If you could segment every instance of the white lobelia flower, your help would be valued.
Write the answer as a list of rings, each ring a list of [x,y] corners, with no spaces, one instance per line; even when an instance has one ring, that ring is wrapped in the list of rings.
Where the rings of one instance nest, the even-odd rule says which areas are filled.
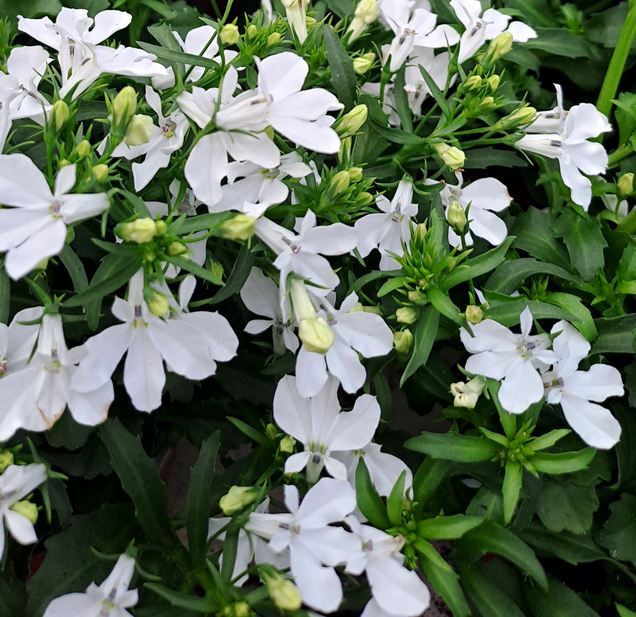
[[[114,48],[99,44],[116,32],[128,26],[133,18],[130,14],[122,11],[108,10],[98,13],[94,20],[88,17],[88,11],[84,9],[71,9],[64,7],[57,16],[55,24],[47,17],[40,19],[26,19],[19,15],[18,29],[39,41],[57,50],[63,84],[59,94],[62,99],[73,90],[73,100],[91,86],[103,73],[136,77],[147,77],[168,76],[167,69],[155,61],[157,57],[139,49],[121,46]]]
[[[414,571],[409,570],[403,566],[404,557],[400,552],[405,542],[402,536],[391,536],[384,532],[368,525],[363,525],[353,516],[349,516],[344,520],[360,541],[362,550],[354,554],[347,562],[346,572],[356,575],[365,572],[373,596],[362,615],[382,617],[386,614],[398,616],[413,617],[419,616],[428,608],[430,601],[430,593],[427,586]]]
[[[304,604],[313,609],[326,613],[335,612],[343,599],[342,585],[334,567],[345,563],[360,551],[360,543],[356,536],[339,527],[332,527],[331,524],[341,522],[356,507],[356,495],[349,483],[331,478],[323,478],[310,489],[299,506],[299,491],[295,486],[285,485],[285,504],[290,512],[277,514],[252,513],[244,529],[269,541],[270,548],[279,553],[289,550],[291,568],[296,584],[300,588]]]
[[[382,109],[385,114],[389,115],[388,123],[392,126],[401,127],[401,121],[396,110],[394,87],[394,82],[391,81],[385,85],[384,92],[384,98],[382,106]],[[378,98],[380,97],[381,83],[366,82],[361,88],[361,92],[372,95]]]
[[[5,261],[5,268],[10,277],[16,281],[32,270],[43,259],[57,255],[63,249],[67,235],[67,225],[100,214],[110,206],[106,193],[90,194],[69,194],[76,181],[76,165],[64,166],[57,174],[54,194],[50,189],[45,177],[32,161],[24,154],[0,155],[0,199],[3,205],[14,207],[0,209],[0,251],[8,251]]]
[[[271,327],[273,328],[273,342],[275,354],[283,355],[286,348],[294,354],[298,348],[299,342],[289,319],[284,317],[285,312],[288,316],[292,311],[288,308],[283,312],[279,298],[279,290],[275,283],[258,268],[253,267],[240,293],[240,297],[248,309],[254,313],[270,319],[260,319],[249,321],[244,330],[250,334],[258,334]],[[289,305],[289,299],[286,295],[282,301]]]
[[[420,114],[422,103],[430,92],[419,68],[421,66],[427,71],[440,90],[444,91],[448,78],[449,61],[450,57],[448,51],[435,55],[434,50],[424,47],[415,47],[413,56],[408,61],[405,73],[405,84],[404,88],[408,95],[409,107],[414,114]],[[456,79],[453,77],[452,83]]]
[[[347,470],[344,464],[332,456],[332,452],[348,452],[361,448],[373,438],[380,419],[380,408],[375,397],[365,394],[357,399],[351,412],[342,412],[338,399],[339,381],[331,376],[320,391],[310,398],[303,398],[298,391],[296,378],[287,375],[279,381],[274,397],[274,420],[280,428],[304,445],[304,451],[290,456],[285,463],[285,473],[297,473],[306,468],[308,483],[316,483],[324,467],[331,476],[341,480],[347,480]]]
[[[42,318],[36,351],[25,367],[0,379],[0,397],[4,402],[0,415],[0,441],[6,441],[19,429],[42,432],[50,429],[67,407],[75,420],[82,425],[94,426],[106,420],[109,407],[115,396],[110,382],[80,392],[72,387],[71,380],[77,369],[76,364],[86,354],[83,346],[68,350],[65,342],[61,316],[57,314],[44,314]]]
[[[299,42],[303,44],[307,37],[306,10],[310,0],[281,0],[282,3],[286,11],[286,16],[290,26],[298,38]]]
[[[47,477],[47,471],[44,464],[31,464],[26,466],[10,465],[0,476],[0,560],[3,556],[6,541],[5,526],[16,541],[23,545],[37,543],[37,536],[33,525],[30,520],[10,508],[33,492],[35,488],[44,482]]]
[[[382,213],[366,215],[356,221],[355,228],[357,239],[356,247],[363,258],[377,247],[381,253],[380,270],[390,270],[399,266],[392,254],[403,255],[402,241],[407,242],[411,236],[410,218],[417,214],[418,204],[412,203],[413,191],[413,184],[408,180],[401,180],[391,202],[383,195],[377,195],[376,204]]]
[[[451,0],[450,4],[459,19],[466,29],[461,38],[458,62],[462,63],[473,56],[485,42],[493,39],[505,31],[510,33],[516,42],[526,42],[530,39],[537,37],[536,31],[520,21],[515,21],[509,24],[511,17],[491,8],[482,13],[482,7],[479,0]]]
[[[299,154],[295,151],[280,157],[280,164],[276,167],[267,169],[250,162],[230,163],[228,167],[228,184],[222,187],[223,196],[220,202],[209,208],[209,212],[221,212],[229,210],[237,210],[255,218],[259,217],[271,206],[284,202],[289,194],[289,188],[281,181],[287,177],[301,179],[313,172],[311,167],[303,162]]]
[[[568,112],[563,109],[563,99],[562,88],[559,84],[554,84],[556,91],[557,103],[556,107],[548,111],[537,112],[534,121],[528,126],[523,129],[527,133],[561,133]]]
[[[300,348],[296,365],[296,376],[298,389],[302,397],[315,396],[327,381],[329,373],[338,378],[344,390],[349,393],[354,393],[365,383],[366,371],[358,356],[366,358],[383,356],[389,353],[393,346],[393,335],[391,330],[379,315],[360,311],[352,311],[358,300],[357,294],[353,293],[344,299],[339,309],[333,308],[325,298],[317,299],[320,309],[317,316],[327,324],[333,335],[333,342],[324,353],[308,350],[304,345]]]
[[[461,340],[467,350],[473,355],[467,360],[466,367],[467,372],[502,381],[498,396],[502,407],[507,411],[514,414],[521,414],[532,404],[541,400],[544,392],[543,383],[537,369],[546,370],[557,358],[556,354],[548,349],[551,343],[550,338],[547,334],[530,335],[533,318],[530,310],[527,306],[520,315],[521,327],[521,334],[516,334],[494,320],[488,319],[472,326],[474,338],[464,328],[460,332]]]
[[[391,58],[389,70],[394,73],[403,65],[415,46],[433,48],[444,48],[456,44],[459,40],[459,35],[450,25],[441,25],[436,27],[437,16],[423,8],[416,8],[409,18],[410,8],[407,0],[386,0],[380,6],[380,10],[395,35],[388,52]]]
[[[230,326],[224,318],[215,313],[204,312],[184,313],[177,311],[176,318],[162,319],[151,313],[144,299],[144,275],[141,269],[130,281],[127,300],[116,297],[111,310],[114,315],[124,323],[110,327],[88,340],[85,345],[88,351],[73,378],[72,386],[80,391],[91,390],[109,382],[112,374],[123,356],[127,352],[124,368],[124,384],[135,408],[141,411],[152,411],[161,405],[162,390],[166,379],[162,364],[164,360],[171,371],[191,379],[200,380],[214,374],[216,370],[215,357],[223,361],[236,354],[225,345],[237,343]],[[180,306],[185,306],[190,298],[185,295]]]
[[[449,207],[454,201],[461,205],[464,210],[470,205],[468,216],[470,231],[465,234],[465,243],[470,246],[474,243],[471,233],[486,240],[492,245],[497,246],[505,240],[508,232],[505,223],[493,213],[500,212],[509,206],[512,200],[505,185],[495,178],[481,178],[463,187],[463,174],[457,170],[456,175],[458,182],[455,186],[447,184],[439,194],[448,216]],[[460,236],[449,226],[448,238],[450,244],[454,247],[462,246]]]
[[[605,132],[610,132],[612,128],[605,115],[598,111],[593,104],[584,103],[570,108],[559,133],[545,134],[529,134],[515,142],[515,146],[522,150],[535,153],[550,158],[558,159],[561,175],[566,186],[570,187],[572,201],[581,206],[587,211],[592,197],[591,180],[582,174],[592,175],[605,173],[608,163],[608,156],[602,145],[588,140],[596,137]]]
[[[181,111],[177,110],[166,117],[163,116],[160,97],[150,86],[146,86],[146,100],[149,105],[158,116],[159,126],[153,124],[152,135],[149,141],[141,145],[135,146],[128,146],[125,142],[121,142],[113,152],[112,157],[123,157],[129,160],[145,155],[143,163],[132,163],[135,190],[139,191],[147,186],[159,170],[168,166],[172,153],[182,147],[189,125],[186,117]]]
[[[31,322],[40,318],[44,312],[41,307],[20,310],[14,317],[10,325],[0,324],[0,377],[4,377],[24,369],[31,355],[39,333],[39,325],[35,324],[29,325],[24,325],[20,322]]]
[[[591,347],[589,342],[572,326],[566,322],[560,321],[553,326],[550,334],[557,335],[553,342],[553,348],[558,357],[551,371],[544,373],[543,378],[548,404],[560,404],[567,422],[589,446],[599,449],[610,449],[620,440],[621,426],[609,410],[597,404],[612,396],[623,396],[624,390],[621,375],[615,367],[603,364],[593,364],[588,371],[577,371],[580,362],[587,357]]]
[[[303,219],[297,219],[296,226],[300,228],[298,235],[266,218],[258,218],[255,223],[255,234],[278,255],[273,264],[281,271],[280,285],[282,294],[286,293],[288,275],[293,272],[302,277],[310,280],[312,284],[318,286],[314,291],[315,294],[324,295],[339,284],[339,279],[326,259],[321,255],[339,255],[346,254],[354,248],[356,241],[355,229],[340,223],[321,226],[316,226],[316,214],[309,209]]]
[[[52,601],[47,608],[43,617],[133,617],[126,609],[136,605],[138,601],[138,590],[128,590],[135,568],[135,559],[127,554],[122,554],[108,577],[99,587],[92,583],[87,589],[85,593],[73,593],[62,596]]]

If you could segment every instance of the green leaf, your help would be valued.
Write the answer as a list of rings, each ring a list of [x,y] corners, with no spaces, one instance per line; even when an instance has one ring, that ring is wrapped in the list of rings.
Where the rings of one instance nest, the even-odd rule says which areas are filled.
[[[636,497],[627,493],[623,493],[619,501],[614,502],[610,506],[611,515],[601,530],[596,536],[597,542],[609,551],[613,558],[622,561],[629,561],[636,567]]]
[[[592,346],[591,354],[622,353],[633,354],[636,350],[634,341],[634,337],[636,326],[636,314],[630,314],[611,318],[600,318],[594,321],[598,331],[598,337]]]
[[[557,475],[567,473],[574,473],[586,469],[596,454],[595,448],[585,448],[580,451],[554,454],[550,453],[537,453],[531,458],[531,462],[537,471],[553,475]]]
[[[352,0],[326,0],[327,7],[342,19],[344,19],[349,16],[353,14],[355,6]]]
[[[506,525],[511,521],[518,501],[522,485],[523,472],[523,468],[521,464],[517,462],[509,462],[506,465],[502,492],[503,496],[504,514],[504,521]]]
[[[576,534],[583,534],[591,528],[593,520],[593,515],[600,505],[595,490],[595,485],[580,486],[570,482],[559,483],[544,477],[537,503],[537,514],[545,526],[553,532],[569,531]]]
[[[176,12],[165,4],[163,0],[139,0],[139,2],[149,8],[158,13],[165,19],[171,19],[176,16]]]
[[[393,487],[387,501],[387,512],[389,520],[393,525],[397,526],[402,524],[402,515],[404,499],[404,491],[406,475],[405,469],[400,475]]]
[[[588,43],[583,39],[563,28],[550,28],[538,27],[534,29],[537,33],[538,37],[523,44],[523,48],[543,51],[553,55],[561,56],[571,58],[582,58],[589,57],[591,53]]]
[[[560,307],[566,310],[570,313],[578,318],[579,322],[573,322],[573,324],[589,342],[594,342],[598,335],[598,331],[591,313],[587,306],[584,305],[579,297],[571,294],[559,292],[548,292],[545,296],[545,301]]]
[[[170,225],[168,227],[167,233],[184,236],[201,230],[212,231],[220,227],[223,222],[235,216],[235,212],[223,212],[217,213],[204,214],[190,217],[181,216]]]
[[[0,571],[0,601],[6,614],[12,617],[22,617],[25,615],[26,595],[23,583],[16,577],[10,560],[5,566],[3,571]]]
[[[73,250],[67,243],[59,255],[60,259],[66,268],[73,283],[74,289],[78,294],[88,288],[88,281],[84,267],[82,262]]]
[[[535,73],[539,73],[541,66],[541,62],[534,53],[519,46],[515,45],[506,55],[506,61],[512,62],[524,68],[534,71]]]
[[[443,292],[436,286],[432,284],[426,288],[426,294],[427,298],[433,307],[443,315],[461,327],[463,327],[470,331],[470,327],[467,323],[464,314],[460,312],[457,306],[452,301],[447,294]]]
[[[458,434],[453,432],[443,433],[430,433],[426,432],[421,435],[407,440],[403,446],[409,449],[428,454],[432,457],[460,462],[477,462],[490,460],[499,453],[499,446],[486,438]]]
[[[463,168],[468,169],[484,169],[495,166],[502,167],[514,167],[521,168],[529,166],[527,161],[521,156],[511,150],[500,150],[490,147],[484,148],[477,148],[469,150]]]
[[[529,307],[534,319],[544,319],[565,320],[573,322],[578,319],[566,311],[553,305],[538,301],[533,301],[523,298],[516,299],[490,307],[484,312],[484,316],[495,320],[507,327],[511,327],[520,323],[520,315],[526,307]],[[486,293],[486,297],[490,302],[490,297]]]
[[[207,545],[208,530],[210,514],[210,495],[215,473],[217,454],[220,443],[220,431],[215,431],[202,445],[196,463],[191,471],[187,497],[186,516],[186,524],[189,547],[193,568],[204,565]]]
[[[462,549],[481,557],[487,553],[494,553],[506,558],[526,573],[543,589],[547,589],[547,579],[544,571],[531,548],[514,534],[498,524],[491,521],[487,521],[465,535],[457,543]]]
[[[352,58],[345,50],[339,37],[331,26],[325,25],[323,29],[327,59],[331,72],[331,80],[339,100],[345,106],[345,110],[348,111],[354,106],[356,94],[356,77],[354,72]]]
[[[619,617],[636,617],[636,612],[632,611],[629,609],[617,603],[616,602],[616,607],[618,614]]]
[[[242,245],[226,283],[207,303],[212,305],[217,304],[239,293],[248,278],[255,260],[255,255],[246,243]]]
[[[563,238],[569,254],[571,263],[579,272],[584,281],[590,281],[595,277],[599,269],[603,268],[604,262],[603,250],[608,245],[601,231],[600,219],[596,218],[585,219],[572,210],[564,210],[553,226],[554,235],[559,238]]]
[[[484,522],[484,518],[479,516],[468,516],[461,514],[450,516],[439,516],[429,519],[425,519],[419,522],[417,528],[417,534],[428,540],[454,540],[460,538],[469,531]]]
[[[562,583],[551,577],[548,582],[549,586],[547,590],[543,591],[535,587],[528,585],[524,586],[525,593],[531,612],[532,617],[599,617],[599,615],[584,602],[577,594]]]
[[[400,383],[401,388],[404,383],[418,368],[426,363],[435,340],[439,324],[439,313],[433,306],[429,305],[423,309],[416,326],[414,336],[413,352],[401,378]]]
[[[388,529],[392,526],[387,514],[386,508],[381,498],[377,492],[372,482],[364,459],[360,457],[356,471],[356,490],[358,507],[362,513],[374,527],[383,530]]]
[[[554,18],[547,0],[506,0],[505,5],[508,8],[513,8],[518,10],[521,15],[525,17],[528,24],[532,26],[545,26],[543,27],[557,26],[558,22]]]
[[[224,285],[223,281],[216,276],[209,270],[201,266],[200,266],[190,259],[180,256],[166,256],[166,260],[173,265],[187,271],[201,279],[216,285]]]
[[[157,545],[168,548],[180,542],[171,527],[166,510],[164,485],[159,476],[155,461],[148,456],[142,447],[140,439],[130,434],[117,418],[111,418],[100,426],[100,435],[110,453],[112,466],[120,479],[124,490],[131,498],[135,507],[135,514],[142,528],[150,539]]]
[[[390,142],[407,145],[416,145],[423,146],[424,143],[422,138],[412,133],[396,128],[388,128],[383,126],[374,119],[369,116],[367,122],[377,134]]]
[[[143,199],[136,194],[126,190],[120,190],[121,194],[129,201],[133,208],[134,212],[138,214],[140,217],[144,217],[153,218],[150,213]]]
[[[451,119],[452,114],[451,113],[450,108],[442,92],[432,77],[422,65],[417,65],[427,86],[431,94],[435,101],[439,106],[447,120]]]
[[[526,278],[538,273],[551,275],[567,281],[578,282],[579,278],[571,274],[566,270],[556,265],[539,261],[533,258],[522,258],[508,261],[504,263],[492,274],[484,285],[486,289],[506,294],[510,294],[519,289]]]
[[[553,446],[561,439],[572,432],[568,429],[555,429],[532,440],[529,444],[534,451],[537,452],[544,450]]]
[[[9,278],[0,261],[0,322],[4,324],[8,324],[10,313],[11,283]]]
[[[402,129],[408,132],[413,132],[412,115],[410,107],[409,108],[408,96],[404,88],[405,86],[405,75],[406,65],[403,65],[397,73],[395,78],[394,87],[394,94],[395,108],[400,120]]]
[[[143,586],[169,601],[171,605],[177,607],[200,613],[216,613],[220,607],[212,599],[199,597],[186,594],[172,590],[156,583],[147,583]]]
[[[219,69],[219,64],[213,60],[197,55],[186,53],[182,51],[178,51],[147,43],[142,41],[138,41],[138,45],[144,50],[157,56],[157,58],[177,63],[187,64],[193,66],[200,66],[209,69]]]
[[[440,486],[445,482],[451,474],[455,466],[454,462],[442,459],[436,459],[432,457],[426,457],[416,473],[413,482],[413,488],[414,500],[420,504],[426,509],[431,499]]]

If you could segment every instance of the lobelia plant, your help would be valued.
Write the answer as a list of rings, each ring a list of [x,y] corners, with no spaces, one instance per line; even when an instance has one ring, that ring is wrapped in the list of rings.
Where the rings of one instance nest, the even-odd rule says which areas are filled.
[[[627,616],[636,614],[636,378],[636,215],[632,206],[636,168],[636,95],[628,91],[636,23],[635,3],[495,0],[264,0],[258,10],[232,21],[232,2],[212,19],[180,0],[25,1],[16,9],[0,3],[0,486],[0,614],[12,617],[235,617],[334,614],[391,617],[449,614],[459,617]],[[176,463],[188,451],[193,462],[183,499],[174,496]]]

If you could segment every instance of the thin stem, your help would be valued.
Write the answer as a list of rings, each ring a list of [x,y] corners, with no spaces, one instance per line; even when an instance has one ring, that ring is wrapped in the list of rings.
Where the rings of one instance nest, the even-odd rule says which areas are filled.
[[[608,160],[608,168],[611,168],[617,165],[619,161],[625,158],[630,155],[633,151],[633,146],[629,145],[623,145],[618,147],[614,152],[609,155]]]

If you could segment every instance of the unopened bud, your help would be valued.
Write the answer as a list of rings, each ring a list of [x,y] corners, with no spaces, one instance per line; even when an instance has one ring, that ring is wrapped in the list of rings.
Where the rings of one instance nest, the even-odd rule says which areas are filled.
[[[475,325],[479,323],[483,320],[483,310],[478,306],[474,305],[470,305],[466,307],[465,316],[466,320],[471,324]]]
[[[404,307],[397,309],[396,314],[397,322],[405,324],[411,324],[415,322],[419,316],[419,312],[417,309],[410,307]]]
[[[275,45],[281,40],[282,36],[279,32],[274,32],[268,36],[267,42],[267,46],[273,46]]]
[[[352,167],[347,170],[349,177],[352,182],[358,182],[362,179],[363,175],[363,169],[360,167]]]
[[[90,156],[92,151],[90,142],[88,140],[84,139],[76,146],[75,150],[78,157],[83,158]]]
[[[125,129],[128,125],[137,108],[137,94],[132,86],[126,86],[119,92],[113,101],[112,106],[112,125],[119,128],[124,127],[122,131],[125,135]]]
[[[498,89],[500,82],[500,76],[496,74],[494,74],[487,79],[488,84],[491,90],[494,92]]]
[[[265,428],[265,434],[266,436],[270,441],[274,441],[278,435],[279,431],[277,427],[272,423],[268,423]]]
[[[452,170],[456,170],[462,167],[465,162],[465,153],[458,148],[444,143],[435,143],[433,146],[444,163]]]
[[[157,235],[162,235],[166,232],[168,227],[165,221],[160,219],[156,221],[156,225]]]
[[[482,84],[482,80],[481,76],[477,75],[473,75],[468,77],[464,83],[463,86],[466,90],[471,91],[480,88]]]
[[[486,55],[491,65],[493,63],[506,54],[512,49],[513,37],[510,32],[503,32],[494,39],[491,42]]]
[[[8,451],[4,451],[0,453],[0,472],[2,472],[9,466],[14,464],[14,456],[12,452]]]
[[[291,581],[279,575],[272,576],[264,574],[263,578],[266,584],[271,598],[279,609],[292,611],[297,610],[302,606],[302,597],[299,588]]]
[[[168,300],[165,295],[155,292],[151,300],[147,301],[148,308],[152,314],[157,316],[162,317],[168,313],[169,309],[169,304]]]
[[[526,105],[516,110],[508,116],[502,119],[496,124],[494,128],[514,129],[518,127],[526,125],[532,122],[537,116],[537,112],[535,108]]]
[[[249,604],[245,601],[240,601],[232,604],[226,605],[223,610],[217,613],[220,617],[249,617],[254,614],[251,610]]]
[[[224,269],[222,264],[214,259],[210,259],[210,262],[208,268],[209,270],[217,279],[222,280],[224,273]]]
[[[423,299],[423,297],[420,291],[415,290],[413,291],[409,291],[408,294],[408,298],[410,302],[416,303]]]
[[[38,510],[36,504],[32,503],[28,501],[19,501],[13,505],[10,509],[20,515],[24,517],[28,520],[34,525],[37,521],[38,517]]]
[[[350,181],[350,175],[345,169],[336,173],[333,177],[330,183],[330,187],[334,188],[334,195],[337,195],[343,192],[348,188]]]
[[[292,453],[296,444],[296,440],[290,436],[286,436],[281,439],[279,446],[280,451],[284,453]]]
[[[620,196],[625,197],[631,195],[634,189],[633,185],[634,179],[634,174],[630,172],[623,175],[618,179],[617,184]]]
[[[453,201],[448,208],[447,213],[447,220],[452,229],[457,233],[462,235],[466,227],[467,221],[464,209],[457,201]]]
[[[495,99],[491,96],[487,96],[482,99],[477,107],[477,112],[483,112],[488,111],[496,107]]]
[[[70,161],[66,159],[61,159],[63,160],[60,160],[58,165],[60,169],[67,166],[71,165],[71,163]]]
[[[245,240],[250,238],[254,235],[255,219],[247,215],[239,213],[231,219],[223,222],[220,226],[224,237],[235,240]]]
[[[232,486],[229,490],[227,494],[220,498],[219,504],[224,514],[230,516],[241,510],[245,507],[253,503],[258,498],[258,490],[253,487]]]
[[[255,37],[258,32],[258,28],[253,24],[252,24],[247,28],[246,33],[247,38],[251,40]]]
[[[235,24],[225,24],[222,29],[219,36],[222,44],[225,45],[233,45],[237,43],[240,37],[239,27]]]
[[[356,201],[357,205],[362,206],[368,205],[373,202],[373,197],[370,193],[366,192],[362,192],[357,195]]]
[[[348,311],[349,313],[356,312],[365,312],[375,314],[382,316],[382,312],[379,306],[366,306],[359,302],[358,302]]]
[[[366,121],[368,113],[367,105],[361,104],[356,106],[349,112],[343,116],[336,129],[342,139],[351,136],[357,133]]]
[[[377,0],[361,0],[356,7],[354,17],[347,31],[351,33],[349,39],[350,43],[354,40],[372,23],[376,20],[378,15],[377,8]]]
[[[75,231],[74,227],[68,227],[65,242],[66,244],[70,244],[75,238]]]
[[[181,255],[187,252],[187,247],[181,242],[175,241],[170,244],[166,249],[166,253],[170,256],[176,256]]]
[[[152,136],[153,130],[153,120],[149,115],[137,114],[132,117],[125,136],[124,141],[128,146],[137,146],[145,144],[149,142]]]
[[[303,347],[308,351],[323,354],[329,350],[335,341],[335,336],[332,329],[322,317],[315,317],[300,321],[298,331],[298,335],[303,344]]]
[[[109,171],[108,165],[104,164],[99,164],[92,167],[92,172],[97,182],[101,183],[105,181],[108,177]]]
[[[38,262],[34,267],[34,271],[44,271],[48,268],[49,258],[44,258]]]
[[[51,110],[51,122],[53,127],[56,132],[59,132],[62,128],[65,122],[69,119],[70,113],[68,106],[66,102],[62,100],[57,100],[54,104]]]
[[[363,74],[367,72],[371,67],[375,59],[375,53],[370,52],[353,60],[353,66],[355,74]]]
[[[412,344],[413,340],[413,336],[410,330],[402,330],[394,333],[394,347],[398,353],[402,354],[406,354],[410,351]]]
[[[454,398],[454,406],[472,409],[476,406],[479,397],[485,388],[486,380],[482,377],[479,376],[472,379],[468,383],[460,382],[451,384],[450,391]]]
[[[291,31],[292,29],[302,44],[307,39],[307,17],[306,12],[308,0],[281,0],[282,3],[286,10],[286,15]]]
[[[425,223],[419,223],[415,228],[413,233],[413,237],[416,242],[423,245],[426,240],[426,236],[428,231]]]
[[[134,221],[122,224],[117,234],[122,238],[128,241],[140,244],[150,242],[155,236],[157,232],[156,222],[151,218],[145,217],[134,220]]]

